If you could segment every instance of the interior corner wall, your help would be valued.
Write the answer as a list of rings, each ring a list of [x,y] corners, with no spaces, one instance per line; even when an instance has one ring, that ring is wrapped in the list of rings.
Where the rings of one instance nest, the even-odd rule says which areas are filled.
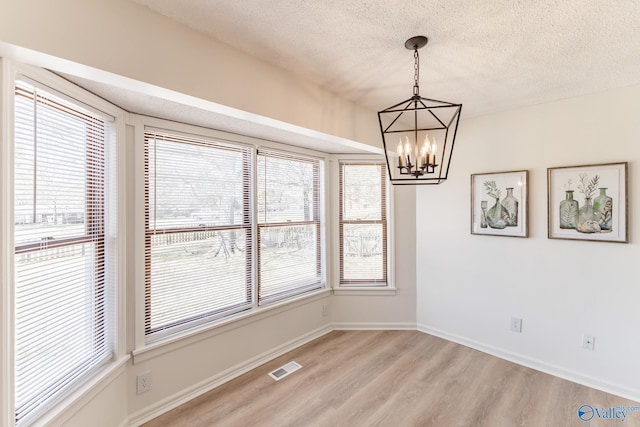
[[[417,190],[417,319],[419,330],[436,334],[535,368],[640,401],[640,341],[638,337],[640,290],[637,267],[640,239],[638,222],[637,171],[640,164],[640,105],[640,86],[633,86],[461,121],[450,178],[444,185]],[[547,239],[547,168],[628,161],[629,244]],[[529,170],[529,238],[470,235],[470,174],[520,170]],[[583,332],[595,335],[595,351],[580,347]],[[510,332],[510,316],[523,318],[522,333]]]
[[[85,65],[234,108],[380,148],[379,126],[374,111],[367,110],[289,72],[256,59],[223,43],[216,41],[171,20],[143,6],[128,0],[58,0],[54,2],[34,0],[0,0],[0,41]]]

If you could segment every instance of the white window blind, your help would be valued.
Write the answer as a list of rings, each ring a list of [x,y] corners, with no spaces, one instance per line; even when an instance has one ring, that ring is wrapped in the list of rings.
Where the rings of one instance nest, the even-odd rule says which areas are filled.
[[[258,232],[259,250],[258,257],[259,303],[274,301],[323,287],[321,266],[320,189],[320,161],[314,158],[267,150],[260,150],[257,158],[258,203]]]
[[[114,135],[110,120],[24,81],[17,81],[15,88],[15,327],[15,418],[18,425],[26,423],[42,409],[83,380],[96,368],[111,358],[113,349],[112,327],[108,316],[112,284],[108,282],[114,267],[108,255],[106,231],[110,229],[105,212],[105,155]]]
[[[145,332],[149,341],[212,319],[250,308],[252,303],[251,190],[251,150],[247,147],[219,142],[205,138],[148,130],[145,134],[146,201],[145,278]]]
[[[387,224],[386,199],[387,193],[385,167],[384,163],[363,163],[342,161],[339,165],[339,229],[340,251],[340,284],[345,286],[354,285],[385,285],[387,281]]]

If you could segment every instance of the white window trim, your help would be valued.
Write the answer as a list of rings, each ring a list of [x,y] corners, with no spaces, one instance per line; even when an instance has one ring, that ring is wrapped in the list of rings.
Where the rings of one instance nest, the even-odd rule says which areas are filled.
[[[13,123],[13,98],[14,70],[13,63],[6,59],[0,58],[1,72],[0,101],[2,105],[0,119],[0,261],[0,319],[0,335],[3,339],[0,345],[0,374],[3,379],[0,383],[0,413],[3,417],[0,421],[0,425],[14,425],[14,371],[12,363],[14,351],[14,339],[13,310],[14,293],[12,284],[13,278],[13,255],[14,251],[13,226],[13,173],[14,169],[13,154]]]
[[[331,290],[328,286],[328,262],[325,249],[329,243],[327,216],[323,211],[327,211],[331,208],[325,204],[321,212],[321,248],[322,288],[285,300],[259,305],[255,294],[251,310],[213,320],[152,342],[147,342],[144,329],[145,321],[145,276],[144,255],[145,233],[144,166],[144,130],[150,128],[162,129],[168,132],[181,133],[239,144],[254,146],[254,157],[257,149],[263,148],[315,157],[325,162],[321,172],[321,183],[325,186],[321,191],[321,206],[326,202],[329,189],[327,178],[331,155],[316,151],[252,137],[215,130],[193,125],[135,114],[130,114],[127,123],[135,128],[134,143],[134,228],[134,281],[135,285],[134,312],[134,346],[132,351],[134,363],[150,359],[209,337],[214,336],[226,330],[257,321],[268,315],[325,297]],[[255,220],[257,206],[252,206]],[[258,272],[254,267],[253,274]],[[253,239],[257,239],[255,231]]]
[[[114,117],[116,137],[116,184],[118,192],[117,230],[115,248],[117,259],[114,304],[109,316],[114,324],[114,353],[111,360],[99,368],[91,378],[37,410],[32,421],[43,422],[75,412],[74,408],[84,405],[87,394],[96,393],[121,373],[130,357],[126,352],[127,327],[126,322],[126,186],[127,178],[125,144],[125,130],[126,112],[106,101],[93,95],[46,70],[0,57],[0,101],[3,107],[0,119],[0,193],[0,259],[2,286],[0,293],[0,336],[4,337],[0,359],[0,371],[3,379],[0,391],[0,413],[5,417],[0,419],[0,425],[15,425],[15,401],[13,356],[15,349],[13,344],[14,340],[14,249],[13,229],[14,223],[14,157],[13,149],[14,133],[14,87],[16,79],[23,77],[43,85],[66,98],[80,103]]]
[[[397,289],[394,282],[395,251],[393,250],[394,244],[394,192],[393,187],[387,177],[387,196],[386,200],[387,216],[387,277],[386,286],[361,284],[362,285],[341,285],[339,268],[340,264],[340,252],[337,248],[339,244],[339,175],[340,161],[364,162],[385,162],[384,156],[348,154],[350,155],[333,155],[331,163],[331,199],[331,210],[329,214],[331,218],[331,238],[333,250],[332,257],[332,287],[334,295],[341,296],[357,295],[362,296],[393,296],[397,294]]]

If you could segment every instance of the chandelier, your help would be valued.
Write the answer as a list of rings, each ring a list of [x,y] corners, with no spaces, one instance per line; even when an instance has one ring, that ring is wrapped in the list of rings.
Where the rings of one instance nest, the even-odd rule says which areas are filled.
[[[412,97],[378,112],[378,116],[390,181],[394,184],[440,184],[447,179],[462,105],[421,97],[419,91],[419,75],[420,67],[418,50],[426,45],[428,41],[427,37],[415,36],[405,41],[405,48],[414,51],[414,81]]]

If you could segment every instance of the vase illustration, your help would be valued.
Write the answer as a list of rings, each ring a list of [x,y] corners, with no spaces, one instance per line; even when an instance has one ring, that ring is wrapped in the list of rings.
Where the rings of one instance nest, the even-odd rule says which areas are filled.
[[[579,213],[578,224],[583,223],[594,220],[594,213],[593,208],[592,201],[590,197],[586,197],[585,200],[584,205],[579,209]]]
[[[594,219],[599,223],[601,230],[611,230],[612,222],[612,213],[613,204],[612,197],[608,196],[606,193],[607,188],[599,188],[600,194],[594,199],[593,203]]]
[[[481,218],[480,227],[482,228],[486,228],[488,227],[487,220],[487,201],[482,200],[484,201],[481,201]]]
[[[513,188],[506,188],[507,194],[501,203],[508,213],[507,226],[518,226],[518,207],[519,203],[517,199],[513,195]]]
[[[495,203],[493,207],[488,210],[487,215],[487,222],[489,227],[496,229],[503,229],[507,226],[507,222],[509,218],[509,213],[505,208],[500,202],[499,198],[495,198]]]
[[[578,219],[578,223],[576,229],[578,232],[585,233],[596,233],[601,231],[601,229],[598,222],[594,220],[594,212],[591,198],[586,196],[584,205],[579,209]]]
[[[559,225],[561,229],[576,229],[578,221],[578,215],[579,211],[578,206],[578,201],[573,199],[574,190],[565,190],[566,194],[565,199],[560,202],[559,213]]]

